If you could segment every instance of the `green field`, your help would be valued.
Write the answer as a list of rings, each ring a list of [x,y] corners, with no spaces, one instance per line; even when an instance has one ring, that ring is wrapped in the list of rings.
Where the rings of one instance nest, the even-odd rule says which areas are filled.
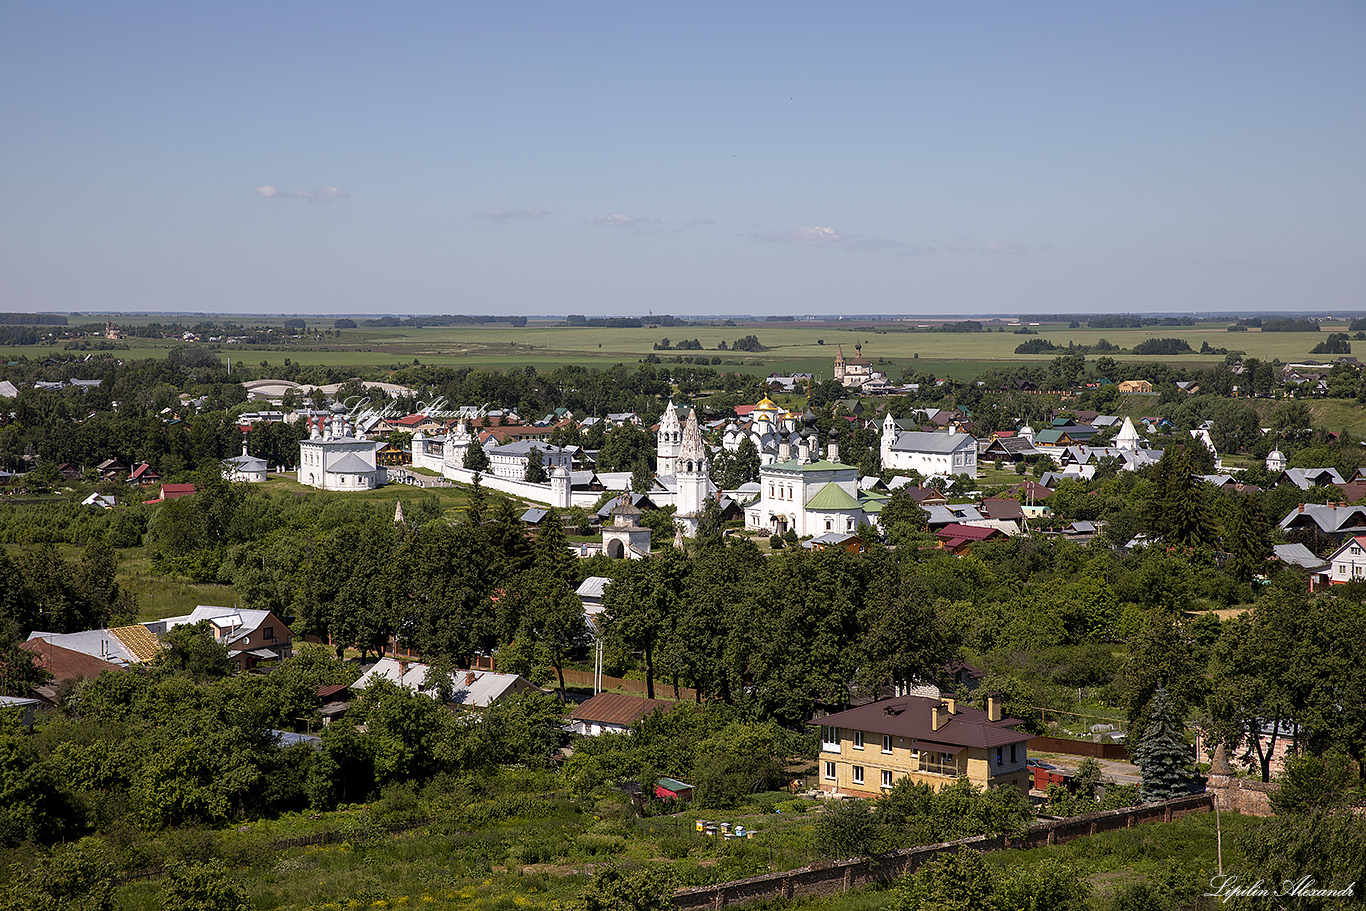
[[[1310,358],[1310,350],[1331,331],[1346,330],[1345,324],[1326,324],[1322,333],[1227,332],[1225,323],[1202,323],[1192,327],[1148,327],[1137,329],[1070,329],[1062,324],[1040,325],[1028,337],[1007,332],[947,333],[909,330],[895,321],[851,325],[760,323],[730,327],[702,326],[625,329],[581,327],[533,323],[523,328],[493,325],[415,329],[364,328],[342,331],[339,338],[307,339],[300,346],[269,349],[230,345],[213,346],[225,357],[251,365],[283,366],[286,359],[302,365],[349,366],[361,369],[409,364],[415,359],[427,364],[496,369],[530,366],[546,371],[570,364],[598,367],[634,363],[654,352],[662,357],[706,355],[723,359],[718,368],[755,374],[809,372],[830,379],[836,346],[843,345],[847,357],[853,357],[855,343],[863,342],[863,355],[896,378],[911,365],[939,375],[967,378],[992,365],[1051,361],[1056,354],[1014,355],[1014,350],[1021,342],[1037,337],[1064,346],[1071,343],[1090,345],[1103,338],[1125,349],[1154,336],[1184,338],[1197,352],[1203,343],[1285,363]],[[159,357],[182,342],[138,340],[116,355],[125,358]],[[1158,358],[1117,355],[1116,360],[1156,360],[1175,365],[1204,366],[1222,361],[1223,356],[1193,354]],[[0,348],[0,356],[37,358],[70,354],[63,346]],[[718,342],[730,343],[752,333],[770,350],[755,354],[716,350]],[[695,338],[704,346],[702,352],[653,351],[653,345],[668,336],[673,342]]]

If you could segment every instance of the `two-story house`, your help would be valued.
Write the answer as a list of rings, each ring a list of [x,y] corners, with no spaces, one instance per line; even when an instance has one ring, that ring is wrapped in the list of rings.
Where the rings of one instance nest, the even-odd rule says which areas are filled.
[[[864,797],[878,796],[903,778],[930,785],[937,790],[964,776],[979,787],[1015,786],[1026,794],[1030,787],[1026,761],[1026,745],[1031,735],[1015,730],[1021,719],[1002,717],[1000,698],[989,696],[987,711],[965,706],[948,697],[901,696],[850,709],[821,718],[821,747],[819,757],[820,786],[833,794]]]
[[[1341,585],[1353,580],[1366,582],[1366,535],[1358,535],[1351,538],[1327,558],[1328,565],[1325,570],[1320,570],[1318,576],[1311,576],[1310,590],[1322,587],[1321,580],[1326,576],[1327,585]]]

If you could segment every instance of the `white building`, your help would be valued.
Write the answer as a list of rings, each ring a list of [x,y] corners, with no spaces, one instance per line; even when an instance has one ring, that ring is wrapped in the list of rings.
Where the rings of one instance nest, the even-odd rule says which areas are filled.
[[[962,474],[975,478],[977,470],[977,442],[971,435],[963,433],[907,431],[901,430],[894,419],[889,414],[884,422],[881,440],[882,469],[893,471],[915,471],[926,477]]]
[[[698,519],[710,494],[710,484],[708,458],[695,409],[690,411],[682,435],[682,441],[675,467],[676,497],[676,517],[687,535],[691,536],[696,533]]]
[[[244,440],[242,455],[225,460],[222,464],[225,479],[231,482],[261,483],[267,480],[267,463],[263,460],[249,455],[247,451],[247,445]]]
[[[353,491],[373,489],[386,483],[386,470],[377,464],[377,454],[386,444],[353,436],[342,417],[338,416],[330,422],[328,435],[316,430],[311,438],[300,442],[300,462],[297,474],[299,483],[325,490]]]
[[[861,357],[861,344],[855,344],[856,356],[852,359],[846,360],[843,355],[841,346],[837,346],[837,353],[834,363],[834,379],[847,387],[858,389],[870,384],[875,385],[885,385],[887,381],[886,374],[873,370],[871,363]]]
[[[813,435],[801,438],[794,457],[784,440],[782,459],[760,468],[760,500],[746,508],[746,527],[779,535],[793,530],[800,536],[815,536],[830,532],[853,532],[870,521],[864,510],[857,467],[838,462],[838,447],[832,441],[828,459],[812,458]]]
[[[656,474],[670,477],[676,473],[678,458],[682,443],[683,428],[679,421],[676,408],[670,399],[661,418],[657,435],[657,457]]]
[[[535,690],[535,686],[519,675],[478,670],[458,670],[449,674],[449,680],[445,684],[450,694],[449,706],[461,709],[483,709],[501,700],[519,693]],[[385,657],[367,670],[352,686],[353,690],[364,689],[377,680],[385,680],[412,692],[436,698],[443,683],[427,664]]]
[[[1329,584],[1336,585],[1345,584],[1350,581],[1366,581],[1366,536],[1358,535],[1351,538],[1341,547],[1328,557],[1326,575]]]

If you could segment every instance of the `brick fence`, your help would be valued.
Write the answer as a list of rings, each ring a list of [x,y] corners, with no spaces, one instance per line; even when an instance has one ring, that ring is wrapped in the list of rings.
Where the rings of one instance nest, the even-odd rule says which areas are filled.
[[[1037,822],[1018,837],[979,836],[938,844],[905,848],[872,858],[822,862],[786,872],[766,874],[730,882],[682,889],[674,893],[674,906],[681,910],[721,907],[753,901],[840,894],[876,881],[886,881],[911,872],[940,855],[966,850],[986,852],[1010,848],[1030,848],[1061,843],[1079,837],[1154,822],[1169,821],[1191,813],[1211,810],[1211,796],[1200,794],[1155,804],[1098,812],[1065,819]]]
[[[1264,783],[1259,780],[1243,779],[1231,775],[1213,773],[1208,776],[1207,788],[1221,811],[1233,812],[1245,815],[1264,817],[1274,815],[1269,799],[1280,787],[1279,783]]]

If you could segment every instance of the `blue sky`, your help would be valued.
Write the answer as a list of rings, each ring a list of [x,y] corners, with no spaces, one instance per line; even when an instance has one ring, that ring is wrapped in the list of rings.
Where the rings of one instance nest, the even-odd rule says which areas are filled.
[[[1366,308],[1366,4],[1359,2],[1058,3],[384,3],[0,3],[0,165],[0,310],[178,310],[263,313],[750,314],[1065,312]]]

